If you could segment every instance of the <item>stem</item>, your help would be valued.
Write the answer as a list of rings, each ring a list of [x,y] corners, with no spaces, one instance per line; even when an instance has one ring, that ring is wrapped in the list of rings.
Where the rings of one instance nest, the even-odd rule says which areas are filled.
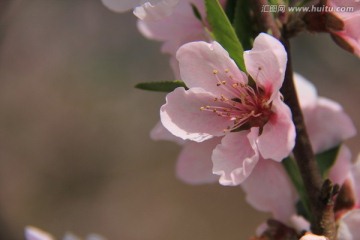
[[[282,41],[287,53],[288,58],[284,82],[281,91],[284,97],[285,103],[290,107],[294,124],[296,129],[296,139],[295,146],[293,150],[294,157],[299,168],[300,174],[304,184],[305,189],[309,202],[310,210],[312,214],[311,221],[312,231],[316,234],[325,236],[332,240],[336,240],[336,235],[335,220],[333,215],[329,214],[333,209],[331,204],[335,193],[333,187],[329,187],[329,182],[323,185],[323,181],[321,176],[306,128],[301,108],[298,99],[293,77],[292,59],[289,40],[290,36],[284,23],[282,31],[280,31],[271,12],[264,11],[260,11],[265,8],[263,6],[269,4],[267,0],[255,0],[253,5],[260,31],[266,31],[270,29],[274,37]]]
[[[283,94],[285,103],[291,108],[294,123],[296,128],[296,142],[293,151],[294,156],[300,171],[300,173],[304,183],[305,189],[309,198],[311,211],[313,214],[312,224],[314,233],[319,234],[323,233],[320,223],[322,212],[319,203],[320,192],[322,184],[322,180],[321,177],[312,148],[306,129],[302,112],[298,99],[294,83],[290,48],[290,44],[288,39],[284,36],[283,43],[288,56],[288,59],[284,82],[281,91]]]
[[[302,112],[298,99],[294,83],[289,39],[286,35],[286,27],[285,25],[282,41],[288,56],[288,59],[284,82],[281,91],[283,94],[285,103],[289,106],[292,112],[293,121],[296,129],[296,139],[295,146],[293,150],[294,157],[298,165],[309,201],[310,209],[312,213],[311,223],[312,231],[316,234],[325,236],[332,240],[336,240],[336,226],[333,211],[333,198],[337,193],[336,189],[328,179],[324,184],[323,182],[311,144],[306,128]]]

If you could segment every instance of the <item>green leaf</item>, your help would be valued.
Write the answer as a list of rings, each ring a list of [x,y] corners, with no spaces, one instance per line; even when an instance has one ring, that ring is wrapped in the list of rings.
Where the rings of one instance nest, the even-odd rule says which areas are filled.
[[[239,40],[236,35],[235,31],[225,13],[218,1],[219,0],[205,0],[205,4],[207,13],[207,19],[211,27],[211,29],[216,41],[218,41],[228,52],[230,56],[236,63],[241,70],[245,71],[245,66],[243,56],[244,51],[242,46]]]
[[[175,80],[173,81],[169,81],[155,82],[151,82],[139,83],[135,85],[135,88],[152,91],[165,92],[170,92],[177,88],[178,87],[183,87],[187,89],[185,83],[179,80]]]
[[[330,169],[334,164],[338,154],[340,148],[340,144],[339,146],[337,146],[328,150],[316,155],[316,159],[323,179],[325,179],[329,176],[328,175]]]
[[[286,157],[282,162],[282,164],[286,171],[293,184],[299,195],[300,199],[300,203],[297,204],[297,209],[299,214],[300,214],[307,219],[310,220],[311,216],[310,210],[309,199],[305,191],[305,187],[298,167],[295,161],[295,160],[290,157]],[[301,206],[301,208],[298,207]]]
[[[250,10],[249,1],[247,0],[246,0],[237,1],[235,12],[234,25],[234,26],[237,36],[239,39],[244,49],[247,50],[251,49],[253,40],[252,37],[253,36],[251,20],[250,14]]]

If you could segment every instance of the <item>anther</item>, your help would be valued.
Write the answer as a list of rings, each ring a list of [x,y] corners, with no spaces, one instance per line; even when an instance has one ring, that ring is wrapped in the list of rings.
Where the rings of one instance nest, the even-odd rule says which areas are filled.
[[[214,69],[213,72],[213,73],[215,76],[218,72],[218,70]]]

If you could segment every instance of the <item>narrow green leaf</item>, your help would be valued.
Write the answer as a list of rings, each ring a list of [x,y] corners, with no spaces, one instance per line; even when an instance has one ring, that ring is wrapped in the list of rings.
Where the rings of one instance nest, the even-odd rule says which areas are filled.
[[[211,31],[212,31],[216,41],[218,41],[228,52],[230,56],[236,63],[241,70],[245,71],[245,66],[243,56],[244,51],[242,46],[239,40],[236,35],[235,31],[225,13],[218,1],[219,0],[205,0],[205,4],[207,13],[207,19],[211,27]]]
[[[251,22],[250,11],[249,1],[247,0],[240,0],[242,1],[237,1],[235,12],[234,22],[234,26],[237,36],[239,39],[244,49],[248,50],[252,48],[253,37],[252,39],[253,34],[251,26],[252,26]]]
[[[329,176],[328,175],[330,169],[334,164],[338,154],[340,147],[341,146],[337,146],[335,147],[330,149],[326,151],[316,155],[317,162],[323,179],[325,179]]]
[[[295,161],[290,157],[286,157],[282,162],[282,164],[286,171],[293,184],[299,195],[300,199],[300,203],[297,203],[297,206],[298,214],[300,214],[307,219],[310,220],[311,216],[309,201],[309,199],[305,191],[305,187],[298,167]]]
[[[152,82],[149,82],[139,83],[135,85],[135,88],[152,91],[165,92],[170,92],[177,88],[178,87],[183,87],[187,89],[185,83],[179,80],[175,80],[173,81]]]

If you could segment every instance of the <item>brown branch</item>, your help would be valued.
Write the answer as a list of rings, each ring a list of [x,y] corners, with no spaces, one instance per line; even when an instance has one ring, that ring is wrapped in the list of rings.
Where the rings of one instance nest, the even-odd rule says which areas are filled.
[[[333,210],[332,205],[332,199],[334,196],[333,187],[329,187],[330,182],[326,181],[324,185],[319,170],[306,129],[302,111],[298,99],[294,83],[293,75],[292,62],[290,47],[290,43],[284,30],[282,41],[288,55],[288,59],[284,82],[281,91],[283,93],[285,103],[291,108],[294,123],[296,128],[296,141],[293,153],[300,171],[309,200],[310,208],[313,215],[311,220],[312,230],[315,234],[324,235],[330,239],[336,239],[336,235],[335,220],[333,215],[328,213]],[[286,25],[284,29],[286,30]]]
[[[288,60],[286,69],[284,82],[281,91],[284,97],[284,101],[291,108],[293,120],[296,130],[296,139],[295,146],[293,150],[294,157],[299,168],[301,176],[303,180],[306,192],[308,196],[310,208],[312,215],[311,223],[312,231],[316,234],[325,236],[332,240],[336,240],[336,230],[334,216],[329,213],[333,211],[333,199],[335,192],[332,185],[327,181],[324,185],[309,138],[306,128],[304,119],[295,88],[293,76],[292,59],[289,39],[291,35],[287,33],[286,25],[284,24],[281,32],[271,12],[263,11],[268,4],[268,0],[256,0],[252,2],[255,13],[255,17],[259,26],[259,30],[266,31],[270,29],[274,37],[282,41],[288,56]]]

